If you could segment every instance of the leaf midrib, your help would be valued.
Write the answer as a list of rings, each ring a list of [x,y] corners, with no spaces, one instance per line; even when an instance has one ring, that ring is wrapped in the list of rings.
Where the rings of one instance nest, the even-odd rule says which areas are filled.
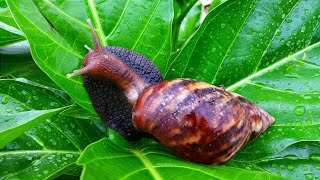
[[[247,82],[247,84],[258,87],[264,88],[272,91],[276,91],[278,92],[291,94],[306,95],[320,95],[320,91],[319,93],[311,92],[310,93],[306,92],[301,92],[291,91],[287,91],[275,88],[274,88],[267,86],[262,85],[250,82]]]
[[[52,154],[56,153],[67,154],[79,154],[80,156],[81,152],[79,151],[67,151],[57,150],[47,149],[45,150],[18,150],[12,151],[0,152],[0,156],[9,155],[15,155],[32,154]]]
[[[162,178],[155,168],[154,169],[154,165],[150,162],[148,158],[146,158],[144,154],[142,154],[140,150],[130,149],[131,152],[137,157],[141,160],[144,165],[149,171],[154,178],[154,179],[158,180],[162,180]]]
[[[102,46],[107,46],[106,41],[105,42],[106,37],[103,31],[101,24],[100,18],[97,11],[95,7],[94,0],[87,0],[87,2],[89,5],[89,7],[91,11],[92,15],[94,19],[93,20],[95,23],[97,27],[99,36],[103,41],[101,42]]]

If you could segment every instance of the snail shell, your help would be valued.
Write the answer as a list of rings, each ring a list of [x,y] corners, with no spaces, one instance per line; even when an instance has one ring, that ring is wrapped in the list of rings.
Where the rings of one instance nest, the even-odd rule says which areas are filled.
[[[221,164],[229,159],[242,147],[249,141],[255,138],[274,122],[274,118],[257,106],[249,102],[239,95],[225,91],[224,88],[220,88],[206,83],[188,79],[176,79],[174,80],[162,82],[146,88],[139,97],[133,109],[133,123],[136,128],[142,131],[150,133],[154,136],[163,144],[171,149],[179,156],[187,160],[207,164]]]

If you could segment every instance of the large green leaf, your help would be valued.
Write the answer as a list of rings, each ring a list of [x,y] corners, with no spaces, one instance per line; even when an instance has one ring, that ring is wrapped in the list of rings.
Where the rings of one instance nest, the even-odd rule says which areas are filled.
[[[263,169],[284,176],[288,177],[291,179],[316,179],[320,177],[320,152],[319,154],[320,142],[301,142],[290,146],[283,151],[271,157],[267,160],[263,159],[262,160],[248,161],[247,162],[235,160],[230,161],[227,165],[233,166],[250,170],[261,170]]]
[[[67,171],[77,168],[75,162],[85,147],[89,144],[105,136],[105,132],[99,130],[102,126],[98,122],[89,120],[66,117],[59,115],[46,120],[34,128],[30,129],[11,143],[7,144],[5,148],[0,150],[0,167],[2,170],[0,173],[1,178],[7,177],[23,179],[43,179],[56,177],[64,173],[68,173]]]
[[[13,140],[19,136],[24,132],[38,124],[42,121],[49,118],[64,109],[59,108],[58,109],[46,110],[35,110],[17,113],[11,114],[0,114],[0,148],[4,147],[5,145]],[[7,98],[6,96],[3,96],[3,100]],[[7,100],[5,100],[1,101],[3,102]]]
[[[283,164],[288,165],[292,163],[297,167],[303,167],[306,162],[305,157],[298,154],[294,162],[286,160],[275,162],[274,156],[298,142],[306,141],[307,146],[320,141],[320,97],[320,65],[319,60],[320,42],[316,39],[320,22],[320,4],[315,1],[305,1],[301,0],[291,1],[276,1],[230,0],[212,11],[194,36],[182,50],[175,57],[166,78],[175,77],[190,77],[217,84],[223,84],[227,86],[227,90],[232,90],[257,103],[265,109],[276,118],[276,123],[252,143],[245,146],[232,160],[249,165],[253,162],[260,163],[254,170],[265,170],[295,179],[308,178],[319,178],[319,173],[316,155],[312,155],[307,170],[298,171],[295,175],[284,170]],[[272,164],[278,164],[277,168]],[[320,149],[316,146],[318,153]]]
[[[169,72],[168,76],[187,76],[204,80],[214,83],[229,85],[228,90],[233,90],[262,106],[276,118],[276,123],[257,140],[249,145],[239,154],[238,158],[247,160],[249,153],[251,159],[263,158],[277,153],[293,143],[306,140],[319,140],[320,115],[318,109],[320,108],[319,97],[320,92],[318,55],[320,51],[320,42],[308,45],[320,21],[320,3],[308,3],[304,1],[268,1],[267,5],[264,0],[257,1],[241,0],[233,0],[223,4],[212,11],[196,34],[185,47],[176,58],[172,65],[177,70]],[[302,13],[304,16],[303,21],[296,17]],[[279,43],[285,41],[290,41],[290,48],[287,43]],[[240,19],[231,21],[229,20],[235,17]],[[262,14],[263,8],[267,12]],[[277,16],[280,11],[282,16]],[[205,43],[206,47],[199,44]],[[289,31],[279,34],[279,32]]]
[[[257,103],[273,115],[276,119],[276,123],[270,127],[268,131],[260,136],[255,142],[247,146],[238,156],[239,159],[248,159],[248,153],[251,159],[257,159],[278,153],[286,147],[296,142],[308,140],[320,141],[320,110],[319,112],[320,104],[319,92],[320,83],[320,68],[319,66],[320,42],[317,43],[302,50],[293,55],[283,59],[265,69],[259,71],[226,89],[233,90]]]
[[[17,78],[22,77],[25,79],[31,80],[36,83],[57,89],[59,89],[59,86],[58,86],[35,64],[30,54],[1,54],[0,56],[2,60],[0,63],[0,78],[8,79],[9,78]]]
[[[260,179],[282,179],[281,177],[263,172],[251,171],[231,167],[221,166],[207,166],[183,161],[177,158],[157,143],[149,140],[142,140],[139,142],[130,144],[124,143],[120,146],[107,139],[103,139],[88,146],[77,161],[77,164],[83,165],[84,169],[81,177],[84,179],[99,179],[103,178],[108,179],[184,179]]]
[[[27,129],[22,129],[18,127],[10,128],[2,125],[0,129],[6,129],[6,131],[18,131],[21,135],[13,141],[7,144],[4,148],[0,149],[0,179],[6,178],[11,179],[40,179],[53,178],[63,174],[68,174],[61,178],[79,177],[82,169],[80,166],[76,166],[75,162],[85,147],[89,144],[103,137],[107,136],[106,128],[100,120],[96,121],[97,117],[85,110],[75,105],[59,114],[44,118],[39,123],[37,119],[32,119],[25,116],[18,119],[19,124],[29,119],[31,123],[39,124],[34,127],[24,124],[22,125],[30,127]],[[40,112],[48,112],[67,107],[71,105],[70,97],[62,91],[56,88],[50,80],[30,59],[30,55],[3,55],[0,65],[1,66],[0,77],[9,79],[0,79],[0,91],[1,97],[0,112],[0,116],[7,116],[28,115]],[[36,82],[31,81],[27,79],[35,80]]]
[[[106,136],[106,129],[99,121],[76,117],[60,115],[57,113],[71,105],[68,96],[59,90],[20,78],[18,79],[4,79],[0,80],[0,93],[1,105],[0,103],[1,133],[0,144],[6,146],[0,150],[0,169],[3,169],[0,173],[0,178],[14,178],[41,179],[58,176],[64,173],[71,169],[78,168],[75,163],[81,152],[87,145]],[[8,144],[12,139],[16,139]]]
[[[83,87],[81,77],[77,77],[72,79],[67,79],[65,75],[79,68],[83,57],[87,52],[82,46],[86,44],[92,47],[92,42],[89,28],[85,21],[88,17],[92,20],[102,44],[114,45],[131,49],[141,53],[154,61],[163,72],[166,67],[170,49],[171,25],[173,17],[172,1],[143,1],[135,0],[130,2],[125,0],[117,1],[64,1],[66,2],[44,0],[40,1],[22,1],[6,0],[7,4],[11,11],[20,28],[25,34],[30,44],[32,54],[36,62],[40,67],[44,71],[79,104],[94,113],[94,111],[87,95]]]
[[[317,1],[295,0],[290,1],[284,0],[231,0],[224,3],[209,13],[201,27],[185,47],[181,50],[179,55],[173,61],[165,78],[190,77],[205,81],[214,84],[222,84],[229,86],[259,70],[267,67],[290,54],[292,54],[308,46],[320,22],[320,5]]]

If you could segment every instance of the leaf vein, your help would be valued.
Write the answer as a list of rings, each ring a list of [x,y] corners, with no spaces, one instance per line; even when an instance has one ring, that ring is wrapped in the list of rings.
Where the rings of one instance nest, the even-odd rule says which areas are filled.
[[[124,8],[123,9],[123,10],[120,16],[118,21],[117,22],[117,23],[113,28],[112,30],[107,37],[106,36],[104,40],[107,41],[111,36],[119,25],[120,25],[120,21],[122,20],[126,10],[127,10],[128,5],[130,1],[131,0],[127,0]]]
[[[212,82],[211,80],[211,84],[213,84],[218,74],[222,68],[221,68],[226,59],[227,56],[231,49],[232,46],[233,48],[234,43],[239,36],[242,29],[246,23],[246,22],[250,15],[253,11],[254,8],[252,7],[248,13],[241,26],[238,31],[233,40],[229,46],[228,49],[225,54],[214,76]],[[258,1],[256,1],[255,5],[257,5]]]
[[[276,30],[271,39],[269,43],[265,49],[265,50],[260,59],[257,65],[255,70],[252,72],[256,72],[258,69],[262,60],[262,59],[266,53],[267,51],[267,50],[276,36],[277,32],[286,20],[295,7],[296,7],[301,0],[298,0],[294,6],[292,6],[292,7],[288,13],[282,21],[278,28]]]
[[[285,64],[291,60],[291,58],[292,58],[313,48],[320,46],[320,42],[317,42],[312,45],[305,48],[299,51],[292,55],[290,55],[284,58],[270,66],[260,70],[243,79],[232,85],[227,87],[227,88],[225,89],[230,91],[235,89],[249,82],[254,78],[258,77],[268,72]]]
[[[161,0],[158,0],[158,2],[155,7],[153,11],[152,12],[152,13],[143,29],[140,34],[137,40],[131,49],[134,50],[136,46],[140,40],[143,34],[146,30],[146,29],[149,25],[149,23],[154,15],[159,5]]]

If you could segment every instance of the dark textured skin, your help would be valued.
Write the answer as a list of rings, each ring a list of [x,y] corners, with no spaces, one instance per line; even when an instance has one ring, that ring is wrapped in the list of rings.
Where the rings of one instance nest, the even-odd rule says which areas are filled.
[[[175,80],[162,82],[146,88],[139,97],[134,107],[133,114],[133,123],[139,130],[150,133],[166,146],[173,150],[179,156],[187,160],[207,164],[221,164],[229,159],[245,144],[256,137],[274,122],[274,118],[260,108],[234,93],[227,92],[222,88],[216,87],[206,83],[187,79],[177,79]]]
[[[125,48],[118,47],[112,46],[108,46],[107,45],[106,50],[116,56],[121,60],[124,62],[135,72],[148,84],[152,85],[157,82],[161,82],[163,80],[161,74],[152,61],[151,61],[142,55],[138,53],[132,51]]]
[[[103,121],[112,129],[116,131],[123,137],[128,140],[134,140],[141,137],[145,134],[136,130],[132,123],[132,105],[129,103],[127,98],[121,88],[117,86],[115,82],[112,82],[102,78],[89,75],[84,75],[84,85],[86,88],[95,109],[98,114]],[[110,46],[105,49],[112,54],[117,57],[125,63],[145,81],[146,83],[151,85],[157,82],[161,82],[162,78],[161,74],[152,62],[143,56],[137,53],[131,51],[127,49],[118,47],[110,47]]]

